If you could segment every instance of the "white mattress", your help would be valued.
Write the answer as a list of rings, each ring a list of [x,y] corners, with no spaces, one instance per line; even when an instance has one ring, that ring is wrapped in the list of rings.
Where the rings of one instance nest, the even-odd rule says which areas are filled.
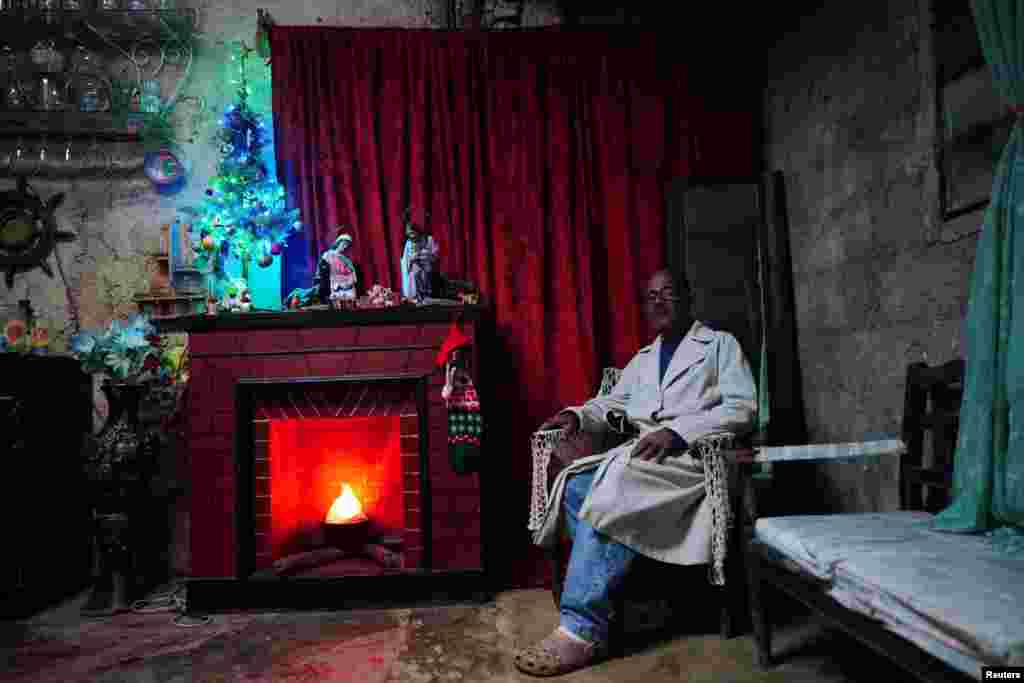
[[[804,572],[832,583],[828,594],[846,607],[881,621],[886,627],[965,673],[979,679],[982,664],[1024,665],[1024,559],[996,552],[984,536],[939,533],[926,528],[931,515],[918,512],[885,513],[778,517],[758,519],[755,529],[757,539]]]

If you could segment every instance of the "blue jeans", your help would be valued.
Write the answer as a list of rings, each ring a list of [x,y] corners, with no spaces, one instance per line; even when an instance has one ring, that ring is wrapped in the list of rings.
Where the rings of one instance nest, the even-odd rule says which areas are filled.
[[[612,607],[610,596],[620,586],[637,552],[599,533],[586,521],[579,519],[579,511],[591,487],[595,470],[568,477],[565,485],[563,503],[568,530],[573,542],[560,603],[560,623],[563,628],[592,642],[607,643]]]

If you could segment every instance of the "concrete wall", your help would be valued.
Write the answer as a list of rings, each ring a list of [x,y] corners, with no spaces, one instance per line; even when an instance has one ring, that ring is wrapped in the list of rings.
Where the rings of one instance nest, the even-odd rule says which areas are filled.
[[[785,171],[804,395],[811,442],[859,440],[899,434],[906,364],[921,360],[938,364],[964,353],[959,344],[981,212],[947,224],[940,219],[934,146],[935,123],[930,14],[927,0],[868,0],[856,3],[831,2],[815,15],[805,17],[772,51],[766,76],[765,111],[766,165]],[[898,506],[896,459],[877,464],[820,466],[817,479],[821,501],[838,510],[892,510]]]

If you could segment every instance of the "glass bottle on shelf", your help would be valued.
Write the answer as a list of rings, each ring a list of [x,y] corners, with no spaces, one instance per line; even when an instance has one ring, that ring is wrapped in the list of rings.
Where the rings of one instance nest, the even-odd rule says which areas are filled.
[[[147,1],[145,0],[127,0],[127,9],[131,11],[142,11],[150,9]]]
[[[3,89],[0,99],[0,108],[19,110],[24,108],[26,104],[24,91],[19,79],[18,68],[18,57],[9,45],[0,47],[0,85]]]
[[[37,82],[38,94],[38,104],[37,109],[48,111],[56,111],[64,109],[63,88],[57,77],[52,74],[45,74],[40,76]]]
[[[19,83],[15,80],[9,80],[4,84],[3,103],[4,109],[17,110],[25,109],[26,104],[25,94]]]
[[[120,0],[99,0],[98,6],[102,10],[107,10],[107,11],[120,9]]]

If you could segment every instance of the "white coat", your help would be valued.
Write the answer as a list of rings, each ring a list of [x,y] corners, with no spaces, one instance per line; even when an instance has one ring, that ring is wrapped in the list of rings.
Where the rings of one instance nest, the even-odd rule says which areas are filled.
[[[582,505],[580,516],[598,531],[650,558],[680,565],[711,563],[712,514],[702,466],[688,454],[667,458],[659,463],[630,458],[639,437],[605,453],[583,458],[564,469],[554,481],[544,520],[534,535],[534,543],[548,548],[557,540],[562,512],[562,496],[567,476],[596,468],[592,489]],[[607,429],[609,411],[622,411],[639,428],[640,436],[667,426],[691,444],[703,437],[723,433],[742,435],[753,427],[756,407],[756,390],[750,367],[735,337],[726,332],[712,330],[696,320],[676,350],[663,379],[659,382],[661,336],[634,355],[611,393],[569,409],[579,417],[582,430],[596,433]]]

